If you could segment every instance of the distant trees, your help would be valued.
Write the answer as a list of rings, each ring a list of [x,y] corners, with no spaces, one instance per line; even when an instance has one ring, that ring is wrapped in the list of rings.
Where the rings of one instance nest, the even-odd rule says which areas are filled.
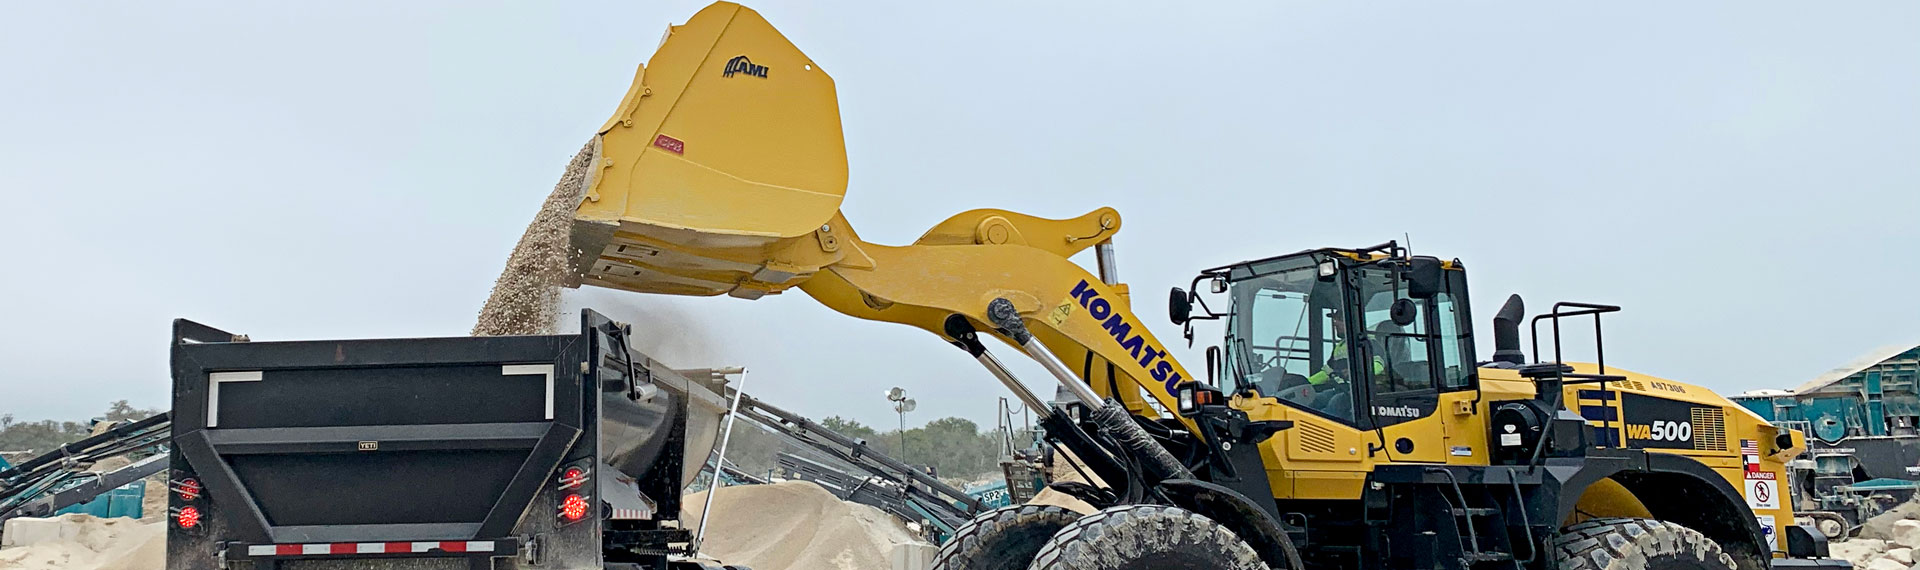
[[[850,438],[865,440],[868,445],[894,458],[910,464],[932,466],[941,477],[968,478],[998,471],[999,439],[992,431],[984,432],[971,420],[955,417],[936,419],[922,426],[906,430],[903,451],[901,434],[898,429],[879,432],[856,421],[834,416],[820,421],[822,425]]]
[[[10,461],[45,452],[88,436],[91,432],[91,421],[80,422],[48,420],[29,422],[18,421],[12,414],[0,415],[0,452],[8,452]],[[110,421],[132,421],[149,417],[161,412],[157,410],[135,408],[126,400],[112,402],[101,418]]]
[[[851,439],[863,441],[872,449],[906,463],[933,467],[941,478],[953,480],[965,480],[988,477],[998,472],[999,437],[993,431],[981,432],[977,424],[967,419],[954,417],[939,419],[906,431],[906,449],[902,452],[900,430],[878,431],[857,421],[832,415],[819,421],[822,426]],[[828,459],[809,447],[793,443],[783,436],[743,421],[735,427],[727,455],[729,463],[749,473],[764,475],[775,467],[778,453],[786,452],[820,460]]]

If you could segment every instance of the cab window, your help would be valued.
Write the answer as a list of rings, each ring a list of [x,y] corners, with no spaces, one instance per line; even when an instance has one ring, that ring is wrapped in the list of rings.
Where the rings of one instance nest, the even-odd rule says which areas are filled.
[[[1336,280],[1320,281],[1310,258],[1301,258],[1296,266],[1235,282],[1229,287],[1233,306],[1224,349],[1225,388],[1236,391],[1252,388],[1264,396],[1275,397],[1292,406],[1351,423],[1355,409],[1347,366],[1343,319],[1338,316],[1343,297]]]
[[[1471,386],[1474,363],[1470,359],[1472,340],[1461,324],[1466,322],[1465,299],[1457,298],[1453,292],[1442,292],[1436,296],[1435,303],[1438,319],[1439,345],[1441,357],[1440,374],[1441,384],[1444,389],[1461,389]]]
[[[1373,355],[1373,387],[1376,394],[1383,394],[1434,389],[1436,375],[1429,355],[1433,336],[1428,327],[1429,317],[1426,303],[1409,299],[1405,287],[1396,287],[1397,273],[1384,269],[1367,269],[1358,272],[1364,312],[1362,322],[1366,328],[1365,337]],[[1392,308],[1400,298],[1409,300],[1401,305],[1413,308],[1413,320],[1405,325],[1397,324],[1392,318]]]

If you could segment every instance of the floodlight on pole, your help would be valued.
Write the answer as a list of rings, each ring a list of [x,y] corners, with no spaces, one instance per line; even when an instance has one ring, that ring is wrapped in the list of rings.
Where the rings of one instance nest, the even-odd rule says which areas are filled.
[[[904,419],[904,414],[917,408],[917,400],[907,397],[905,389],[900,387],[893,387],[885,392],[887,399],[893,403],[893,407],[899,418],[900,449],[901,461],[908,463],[906,433]]]

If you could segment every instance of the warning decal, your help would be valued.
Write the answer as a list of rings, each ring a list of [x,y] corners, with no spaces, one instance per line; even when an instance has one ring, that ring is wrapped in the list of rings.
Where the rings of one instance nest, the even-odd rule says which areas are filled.
[[[1745,495],[1750,508],[1757,510],[1779,508],[1779,494],[1781,490],[1771,472],[1748,473],[1748,477],[1745,481]]]

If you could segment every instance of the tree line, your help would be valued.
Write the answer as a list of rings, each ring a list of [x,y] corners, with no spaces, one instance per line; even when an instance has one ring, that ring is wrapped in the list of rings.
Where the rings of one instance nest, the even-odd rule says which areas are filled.
[[[900,429],[881,431],[849,419],[833,416],[819,421],[821,425],[846,437],[862,441],[878,452],[911,465],[931,467],[937,476],[953,481],[968,481],[996,476],[1000,471],[1001,437],[997,429],[982,430],[974,421],[956,417],[941,418],[905,431],[904,438]],[[779,434],[768,431],[748,422],[737,424],[727,454],[728,462],[747,472],[763,476],[774,470],[779,452],[793,453],[817,460],[827,460],[824,456]]]
[[[32,421],[20,421],[12,414],[0,415],[0,451],[9,462],[16,462],[49,451],[91,435],[93,420],[83,422],[50,420]],[[111,403],[106,411],[96,418],[103,421],[124,422],[140,420],[158,414],[162,410],[134,408],[126,399]]]

